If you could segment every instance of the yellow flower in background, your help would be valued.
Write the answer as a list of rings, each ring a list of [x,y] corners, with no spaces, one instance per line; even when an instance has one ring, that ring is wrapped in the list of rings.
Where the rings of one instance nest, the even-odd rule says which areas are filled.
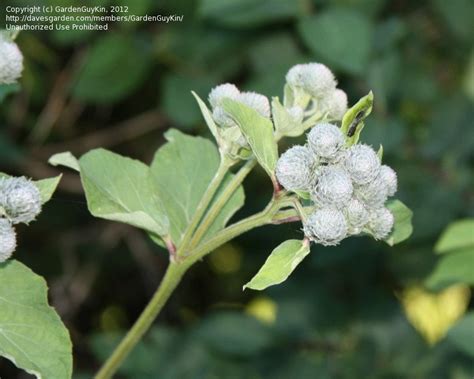
[[[269,298],[261,296],[262,297],[257,297],[250,301],[246,307],[245,310],[246,313],[254,317],[260,321],[266,324],[272,324],[276,321],[277,313],[277,306],[276,302]]]
[[[434,345],[444,337],[450,328],[466,311],[470,297],[470,290],[468,286],[462,285],[453,285],[437,293],[430,292],[419,286],[415,286],[407,288],[401,293],[400,298],[405,313],[409,321],[413,326],[424,338],[430,345]]]

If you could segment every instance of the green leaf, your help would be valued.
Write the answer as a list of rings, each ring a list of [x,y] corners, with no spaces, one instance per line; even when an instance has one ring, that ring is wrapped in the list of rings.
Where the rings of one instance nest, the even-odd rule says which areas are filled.
[[[341,131],[346,137],[346,144],[349,146],[356,144],[359,140],[360,134],[364,126],[364,119],[368,117],[372,111],[373,105],[373,100],[374,98],[371,90],[367,95],[363,97],[352,107],[346,112],[342,120],[341,127]]]
[[[208,108],[202,99],[193,91],[192,92],[192,93],[196,100],[198,104],[202,114],[205,120],[207,125],[217,142],[219,142],[220,138],[217,125],[216,124],[213,119],[211,111]]]
[[[265,170],[271,178],[274,178],[274,172],[278,156],[277,144],[273,134],[273,125],[270,120],[262,116],[255,110],[241,103],[225,98],[222,105],[225,110],[234,120],[239,126],[251,147],[254,154],[260,164]]]
[[[72,153],[68,152],[61,152],[63,153],[59,153],[55,154],[49,158],[48,163],[56,167],[57,166],[63,166],[74,170],[78,172],[80,172],[80,168],[79,163],[77,159]]]
[[[81,100],[96,103],[111,103],[116,102],[130,95],[145,79],[151,62],[148,50],[138,45],[138,42],[133,40],[132,36],[120,33],[110,32],[102,35],[93,43],[85,58],[84,64],[75,75],[75,82],[72,89],[73,96]]]
[[[15,260],[9,260],[8,262],[0,264],[0,355],[12,361],[16,366],[41,379],[64,379],[71,378],[72,372],[72,346],[68,332],[53,308],[48,305],[47,294],[47,286],[43,278],[37,275],[21,263]]]
[[[262,290],[270,286],[284,282],[299,264],[310,252],[310,246],[308,241],[291,240],[287,240],[274,249],[256,275],[242,289],[249,288],[256,290]]]
[[[384,240],[388,245],[392,246],[401,242],[405,240],[412,234],[413,230],[412,222],[413,212],[404,204],[398,200],[391,200],[386,205],[393,215],[395,220],[393,229],[389,236]]]
[[[299,23],[299,32],[303,40],[310,50],[334,68],[338,68],[352,74],[358,74],[363,73],[368,63],[371,51],[373,30],[373,27],[369,19],[363,14],[359,12],[347,9],[337,8],[331,8],[328,10],[304,19]]]
[[[151,170],[156,191],[162,201],[170,222],[170,231],[173,242],[178,246],[193,215],[210,182],[214,176],[219,165],[219,154],[214,144],[209,140],[199,137],[188,136],[173,128],[164,135],[169,142],[158,150],[151,165]],[[209,230],[208,234],[221,229],[232,215],[243,205],[244,197],[243,190],[240,186],[226,204],[221,213]],[[221,186],[213,201],[214,203],[225,186]],[[233,177],[229,174],[225,179],[223,185]]]
[[[169,223],[161,201],[156,195],[153,186],[149,169],[146,165],[139,161],[124,157],[103,149],[95,149],[82,156],[79,161],[82,182],[86,196],[89,210],[93,216],[110,220],[123,222],[162,236],[168,234]]]
[[[35,182],[36,186],[40,189],[41,199],[42,205],[50,200],[58,185],[61,179],[62,175],[58,175],[58,176],[46,179],[43,179]]]
[[[435,247],[435,251],[440,254],[444,253],[451,252],[461,249],[470,248],[474,250],[474,219],[465,219],[463,220],[457,221],[449,225],[447,229],[443,233],[437,243]]]
[[[0,84],[0,103],[9,95],[13,93],[19,92],[20,88],[20,85],[17,83],[13,83],[11,84]]]
[[[467,314],[448,331],[447,339],[462,351],[474,357],[474,311]]]
[[[445,254],[438,262],[435,268],[426,281],[426,285],[430,288],[435,289],[440,289],[455,283],[464,283],[470,285],[474,285],[474,249],[468,247],[467,249],[458,251],[450,254]]]
[[[272,100],[272,115],[276,131],[279,135],[284,136],[294,137],[299,136],[303,134],[305,129],[304,128],[303,123],[295,123],[291,117],[287,110],[279,101],[278,97],[274,97]]]

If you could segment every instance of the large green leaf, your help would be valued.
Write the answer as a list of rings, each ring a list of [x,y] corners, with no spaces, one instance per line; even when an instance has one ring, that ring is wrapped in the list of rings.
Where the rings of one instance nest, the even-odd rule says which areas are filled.
[[[474,249],[468,247],[467,249],[444,255],[442,257],[438,262],[434,270],[425,282],[427,286],[434,289],[439,289],[454,283],[463,283],[471,285],[474,285]]]
[[[223,107],[228,114],[232,117],[239,126],[251,147],[254,154],[260,164],[271,177],[274,178],[274,172],[278,156],[278,151],[277,144],[274,137],[273,130],[273,125],[270,120],[262,116],[255,110],[241,103],[226,98],[223,102]]]
[[[319,57],[324,59],[332,66],[351,73],[362,73],[366,67],[369,59],[372,42],[372,36],[373,28],[371,23],[367,17],[363,14],[353,10],[337,8],[333,8],[302,20],[299,26],[299,31],[306,45]]]
[[[72,372],[72,346],[68,332],[53,308],[48,305],[47,296],[47,286],[44,280],[18,261],[12,260],[0,265],[0,355],[12,361],[16,366],[41,379],[64,379],[71,378]]]
[[[178,245],[201,199],[217,170],[219,163],[219,154],[214,144],[208,140],[200,137],[194,137],[188,136],[173,129],[164,134],[169,142],[158,150],[151,165],[151,170],[154,180],[156,191],[163,203],[170,222],[170,231],[173,242]],[[208,231],[208,235],[222,228],[231,216],[243,205],[244,197],[243,190],[240,186],[223,208],[220,214]],[[215,197],[216,200],[226,183],[232,178],[229,173]]]
[[[280,284],[285,281],[304,258],[309,254],[310,250],[309,242],[297,240],[287,240],[274,249],[264,264],[250,282],[246,284],[243,288],[249,288],[257,290],[262,290],[272,285]]]
[[[149,167],[141,162],[119,155],[103,149],[95,149],[82,156],[79,161],[82,182],[86,196],[89,210],[94,216],[110,220],[122,222],[141,228],[158,235],[163,236],[168,234],[169,223],[161,201],[157,196],[153,187]]]
[[[390,210],[394,217],[394,226],[392,231],[389,236],[384,241],[391,246],[399,243],[407,239],[411,235],[413,230],[412,221],[413,212],[404,204],[398,200],[392,200],[387,203],[387,208]]]
[[[466,219],[464,220],[457,221],[449,225],[447,229],[443,233],[437,243],[434,250],[438,253],[456,252],[454,251],[461,249],[470,248],[474,251],[474,219]]]
[[[451,342],[455,345],[461,350],[470,355],[474,357],[474,311],[467,314],[457,323],[449,330],[447,338]]]

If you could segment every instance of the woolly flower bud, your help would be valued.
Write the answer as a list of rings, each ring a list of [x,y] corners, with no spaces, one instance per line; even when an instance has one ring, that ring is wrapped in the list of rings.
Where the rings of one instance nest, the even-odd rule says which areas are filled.
[[[307,220],[304,226],[304,232],[307,237],[316,242],[326,246],[336,245],[347,236],[347,224],[344,216],[342,212],[338,210],[329,208],[323,208],[314,212]]]
[[[23,67],[23,57],[21,52],[16,44],[12,42],[8,41],[4,39],[0,35],[0,84],[10,84],[16,82],[16,80],[20,78]]]
[[[337,166],[324,166],[318,174],[315,185],[311,192],[312,200],[319,205],[328,206],[333,206],[337,208],[343,207],[351,198],[353,190],[353,186],[350,177],[345,170]]]
[[[337,84],[333,74],[327,66],[317,63],[310,63],[308,64],[299,64],[292,67],[287,73],[286,78],[287,83],[292,87],[299,87],[312,96],[316,98],[322,98],[335,89]]]
[[[12,255],[16,248],[16,235],[15,231],[10,222],[6,219],[0,217],[0,263],[5,262]]]
[[[359,234],[364,226],[366,225],[369,220],[369,214],[366,208],[363,203],[358,200],[354,198],[350,200],[345,209],[346,218],[349,228],[349,232],[352,234]]]
[[[294,106],[288,109],[287,110],[287,111],[291,118],[294,123],[298,123],[297,124],[302,122],[304,117],[304,112],[302,108],[298,106]]]
[[[355,197],[364,203],[367,207],[372,208],[377,208],[382,207],[387,199],[388,195],[387,191],[387,187],[379,174],[375,179],[368,183],[364,185],[355,187]]]
[[[234,85],[229,83],[225,83],[216,87],[212,89],[209,95],[209,102],[213,108],[218,107],[223,99],[227,98],[235,100],[237,99],[240,93],[239,89]]]
[[[327,114],[330,119],[341,120],[346,112],[348,105],[348,101],[346,93],[343,90],[337,89],[332,92],[322,99],[320,103],[321,111]]]
[[[319,123],[314,126],[308,134],[307,137],[309,146],[316,155],[324,160],[334,160],[337,158],[339,151],[344,147],[344,137],[339,128],[335,125],[327,123]]]
[[[268,118],[270,117],[270,104],[268,98],[263,95],[253,92],[244,92],[239,95],[237,100],[242,103],[254,109],[261,115]]]
[[[34,183],[24,177],[18,178],[8,178],[0,179],[0,206],[3,207],[8,219],[14,224],[23,223],[28,223],[34,220],[41,210],[41,198],[39,190]]]
[[[367,183],[374,179],[379,174],[380,168],[380,161],[377,155],[373,149],[366,145],[358,144],[352,146],[348,151],[345,160],[345,165],[353,181],[357,184],[362,185]]]
[[[392,196],[396,193],[397,189],[397,175],[395,171],[390,167],[382,164],[379,175],[384,183],[387,189],[387,192],[388,196]]]
[[[238,125],[234,122],[234,121],[229,115],[222,107],[218,106],[213,110],[213,111],[212,115],[215,122],[220,126],[225,128],[226,127],[230,127]]]
[[[367,226],[369,230],[375,239],[382,239],[387,237],[390,233],[393,227],[394,221],[394,217],[392,213],[386,208],[379,208],[370,213],[369,222]]]
[[[282,154],[277,163],[276,168],[276,175],[279,182],[284,188],[290,191],[301,190],[306,191],[310,188],[312,170],[314,163],[314,159],[308,148],[297,145],[287,150],[286,152]]]

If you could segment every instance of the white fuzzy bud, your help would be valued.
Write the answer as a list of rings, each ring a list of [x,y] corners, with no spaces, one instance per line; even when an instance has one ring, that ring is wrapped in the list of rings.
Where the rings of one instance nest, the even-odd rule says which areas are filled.
[[[390,167],[382,164],[379,175],[386,187],[388,196],[392,196],[396,193],[398,184],[396,172]]]
[[[281,155],[276,166],[276,175],[279,182],[286,190],[293,191],[308,191],[312,180],[312,173],[314,165],[314,158],[309,149],[303,146],[298,145],[291,148]]]
[[[353,189],[352,182],[347,172],[342,168],[338,166],[323,166],[319,171],[315,179],[314,187],[312,188],[311,195],[312,200],[319,206],[331,206],[337,208],[343,208],[352,197]]]
[[[354,198],[349,201],[345,210],[344,210],[349,229],[349,234],[359,234],[362,230],[369,220],[369,214],[366,208],[363,203],[358,200]]]
[[[225,83],[215,87],[211,91],[208,98],[211,105],[213,109],[221,105],[222,100],[226,98],[230,99],[235,100],[239,97],[240,92],[238,88],[234,85],[229,83]]]
[[[6,219],[0,217],[0,263],[5,262],[12,255],[16,248],[16,234],[14,229],[10,222]]]
[[[315,125],[307,135],[308,145],[315,154],[324,161],[336,161],[340,152],[344,146],[344,137],[339,128],[335,125],[327,123],[320,123]]]
[[[314,212],[306,221],[304,227],[304,232],[307,237],[316,242],[326,246],[336,245],[347,236],[347,224],[344,216],[342,212],[338,210],[329,208],[323,208]]]
[[[237,125],[235,122],[223,108],[219,106],[217,106],[213,111],[212,115],[215,122],[220,126],[224,128],[227,128],[232,127]]]
[[[4,178],[0,179],[0,205],[4,210],[8,219],[14,224],[23,223],[28,223],[34,220],[41,211],[41,196],[38,188],[33,182],[23,177],[18,178]]]
[[[331,70],[323,64],[315,63],[311,63],[307,64],[299,64],[292,67],[287,73],[286,78],[287,83],[292,87],[297,87],[301,88],[310,95],[315,98],[321,98],[333,91],[336,87],[337,83]]]
[[[369,219],[368,226],[367,224],[368,229],[375,239],[383,239],[387,237],[390,233],[393,227],[394,221],[394,217],[392,213],[386,208],[380,208],[371,212]]]
[[[0,84],[10,84],[16,82],[20,78],[23,68],[23,58],[22,54],[17,45],[13,42],[8,41],[0,36]]]
[[[348,101],[346,93],[342,90],[336,89],[325,97],[321,99],[319,104],[320,110],[324,113],[326,113],[329,118],[335,120],[341,120],[346,112],[348,107]]]
[[[369,183],[362,185],[356,185],[354,192],[356,198],[362,202],[369,208],[378,208],[383,206],[388,197],[387,186],[383,181],[380,175],[379,175]]]
[[[380,170],[380,161],[375,151],[369,146],[361,144],[357,144],[352,146],[348,151],[345,158],[345,166],[355,184],[362,185],[368,183],[378,175]]]
[[[292,121],[296,124],[298,124],[302,122],[304,117],[304,110],[299,106],[294,106],[286,110],[291,118]]]
[[[246,105],[255,110],[262,116],[268,118],[270,117],[270,104],[268,98],[263,95],[253,92],[243,92],[238,96],[237,101],[238,101]]]

